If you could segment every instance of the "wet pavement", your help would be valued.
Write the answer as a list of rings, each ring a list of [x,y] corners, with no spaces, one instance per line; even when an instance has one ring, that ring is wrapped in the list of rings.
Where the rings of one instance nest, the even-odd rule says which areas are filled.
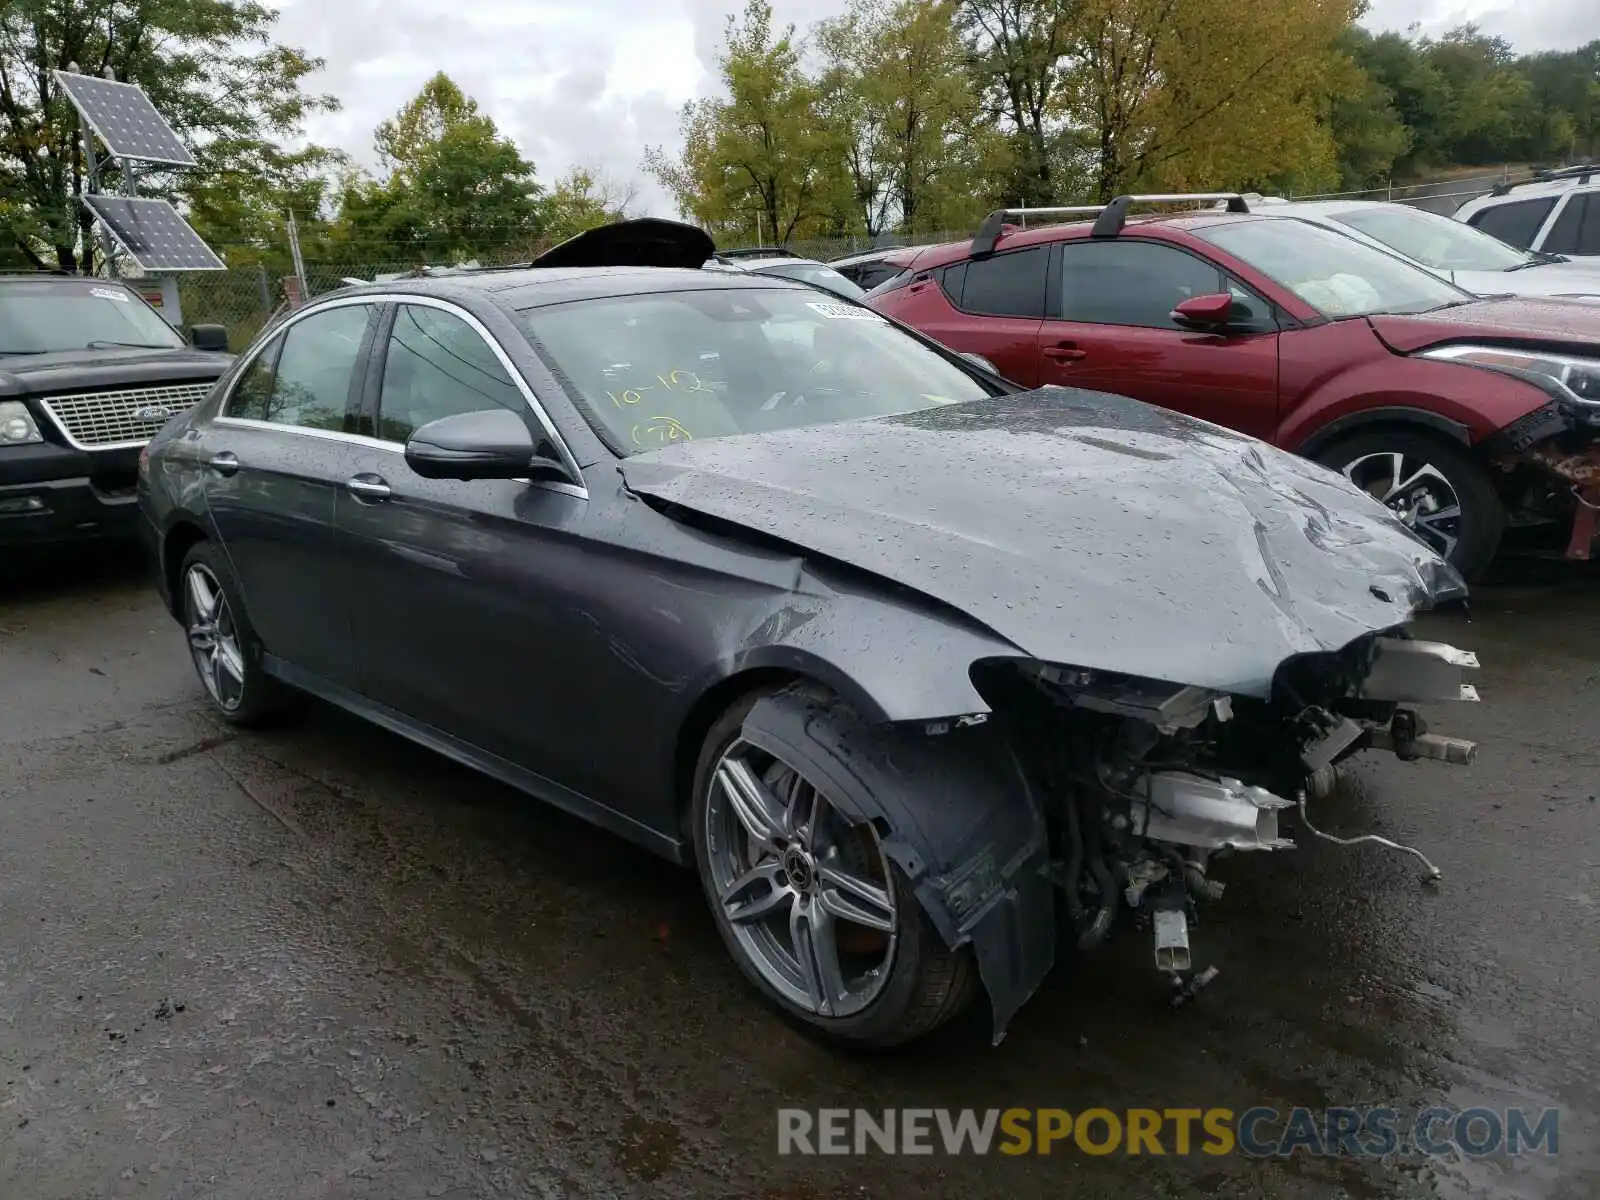
[[[1318,823],[1342,834],[1370,831],[1421,844],[1446,873],[1441,887],[1423,887],[1415,861],[1385,851],[1325,846],[1218,867],[1230,890],[1194,935],[1197,960],[1222,972],[1194,1005],[1169,1011],[1144,938],[1129,931],[1096,958],[1060,968],[993,1049],[978,1017],[902,1053],[854,1058],[812,1044],[756,1003],[722,949],[693,877],[396,738],[321,706],[286,730],[236,735],[208,716],[181,639],[136,566],[74,564],[0,582],[0,1196],[21,1200],[113,1196],[269,1198],[554,1196],[835,1197],[1515,1197],[1586,1200],[1600,1194],[1600,587],[1596,575],[1483,590],[1470,623],[1442,617],[1427,628],[1481,654],[1483,705],[1456,709],[1438,729],[1484,742],[1472,769],[1371,761]],[[1094,1157],[1063,1146],[1048,1157],[778,1157],[778,1107],[1395,1107],[1409,1112],[1433,1105],[1561,1108],[1559,1155],[1399,1163],[1343,1158]]]

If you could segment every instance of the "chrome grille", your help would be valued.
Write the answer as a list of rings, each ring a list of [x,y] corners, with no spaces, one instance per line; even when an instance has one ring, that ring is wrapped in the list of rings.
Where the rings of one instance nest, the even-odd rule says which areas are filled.
[[[143,410],[166,409],[169,416],[190,408],[205,398],[214,386],[212,380],[194,383],[68,394],[41,398],[39,402],[74,447],[81,449],[100,449],[144,445],[168,418],[155,419]]]

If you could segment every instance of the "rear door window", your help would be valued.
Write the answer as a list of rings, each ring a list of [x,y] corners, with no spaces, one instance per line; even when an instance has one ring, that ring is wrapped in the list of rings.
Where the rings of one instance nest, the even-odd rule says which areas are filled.
[[[1556,197],[1548,197],[1506,203],[1487,207],[1469,217],[1467,223],[1509,244],[1521,249],[1531,248],[1538,233],[1554,206]]]
[[[230,397],[226,415],[286,426],[337,432],[353,432],[350,395],[373,306],[353,303],[322,310],[295,322],[278,337],[278,345],[263,352],[243,374]]]
[[[1034,247],[982,259],[972,260],[948,269],[942,282],[946,292],[957,306],[965,312],[982,315],[1007,316],[1042,319],[1045,312],[1046,278],[1049,254],[1048,247]]]

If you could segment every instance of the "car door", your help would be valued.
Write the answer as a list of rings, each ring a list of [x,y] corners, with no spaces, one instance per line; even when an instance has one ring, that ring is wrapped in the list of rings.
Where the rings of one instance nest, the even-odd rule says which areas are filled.
[[[1044,314],[1049,247],[1035,246],[956,263],[933,271],[927,280],[911,283],[905,290],[910,307],[895,314],[924,333],[956,351],[979,354],[990,361],[1005,378],[1029,388],[1040,384],[1036,342]]]
[[[1040,382],[1114,392],[1195,416],[1259,437],[1271,438],[1276,431],[1278,403],[1278,326],[1272,304],[1227,276],[1216,264],[1176,246],[1129,238],[1061,241],[1050,269],[1053,283],[1050,315],[1041,323],[1038,341]],[[1179,328],[1170,313],[1182,301],[1227,290],[1235,296],[1236,326],[1225,335]]]
[[[565,680],[585,678],[582,655],[594,652],[582,602],[564,602],[566,583],[585,577],[581,531],[589,505],[583,487],[508,480],[425,480],[405,464],[404,443],[417,428],[442,417],[501,406],[526,416],[537,437],[562,445],[492,336],[470,314],[442,301],[420,298],[396,305],[374,355],[368,391],[372,441],[364,446],[338,493],[336,520],[357,585],[355,639],[360,692],[371,701],[560,782],[581,785],[595,764],[583,761],[581,731],[595,714],[575,712]],[[571,465],[571,456],[561,447],[555,452]]]
[[[339,302],[299,315],[259,348],[235,378],[218,416],[200,433],[205,495],[210,516],[235,572],[251,621],[268,653],[316,676],[347,684],[354,677],[350,635],[349,582],[335,544],[333,497],[352,467],[354,407],[377,308],[366,302]]]

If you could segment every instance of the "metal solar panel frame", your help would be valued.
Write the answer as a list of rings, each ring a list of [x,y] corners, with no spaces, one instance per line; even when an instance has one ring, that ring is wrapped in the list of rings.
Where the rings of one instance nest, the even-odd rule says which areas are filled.
[[[148,96],[139,85],[56,69],[52,73],[78,113],[114,158],[171,166],[197,166],[198,161],[172,127],[153,105]],[[140,97],[184,154],[183,158],[146,157],[138,154],[126,153],[116,145],[92,114],[92,106],[86,104],[84,98],[73,91],[74,80],[86,80],[96,85],[109,85],[130,89]]]
[[[135,197],[101,194],[86,194],[80,198],[95,217],[111,234],[123,251],[145,271],[158,274],[198,271],[226,270],[227,266],[169,201],[156,197]],[[144,203],[165,205],[175,218],[193,233],[196,241],[211,257],[213,265],[199,266],[180,266],[154,265],[147,262],[130,246],[115,222],[97,207],[96,201]]]

